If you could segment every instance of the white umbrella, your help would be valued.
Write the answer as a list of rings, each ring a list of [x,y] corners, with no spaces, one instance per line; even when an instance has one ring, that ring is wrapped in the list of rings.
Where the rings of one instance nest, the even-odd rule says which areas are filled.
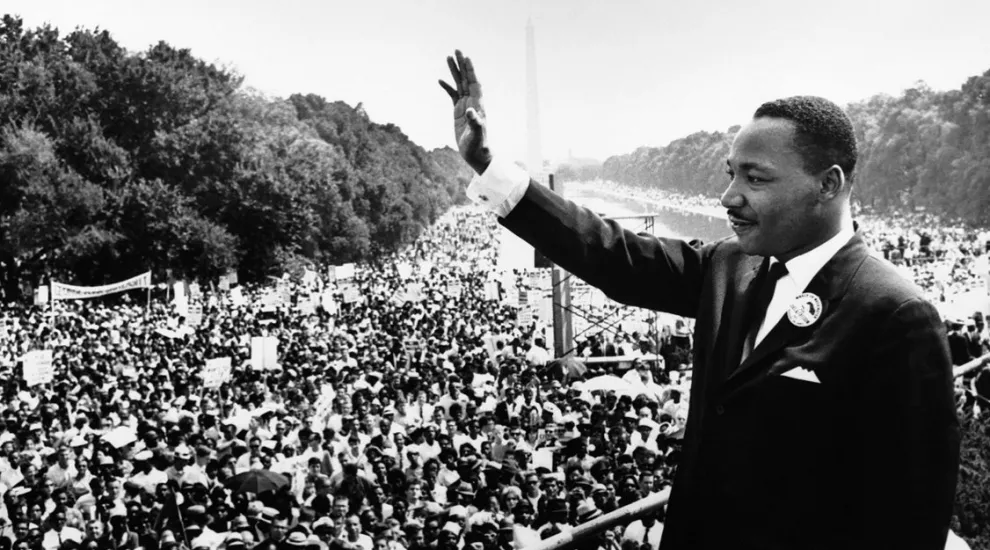
[[[598,376],[582,383],[578,383],[573,386],[583,391],[613,391],[619,394],[628,395],[635,398],[637,395],[644,394],[649,398],[656,399],[652,392],[642,385],[636,385],[616,376],[608,375]]]
[[[105,441],[109,443],[114,447],[120,449],[137,441],[137,437],[135,433],[131,428],[124,426],[120,426],[106,433],[102,438]]]

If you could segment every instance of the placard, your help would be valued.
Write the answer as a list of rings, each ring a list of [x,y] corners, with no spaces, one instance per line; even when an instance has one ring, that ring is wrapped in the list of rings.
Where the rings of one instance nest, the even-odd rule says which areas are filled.
[[[189,326],[193,327],[197,327],[202,324],[203,316],[203,308],[201,304],[188,305],[188,312],[186,316],[186,321]]]
[[[279,342],[277,337],[271,336],[262,337],[258,336],[251,338],[251,366],[256,370],[277,370],[280,368],[278,364],[278,354],[277,350]]]
[[[325,312],[331,315],[337,314],[337,306],[332,291],[328,290],[322,293],[321,300],[321,305]]]
[[[52,383],[54,376],[53,359],[52,350],[33,350],[25,354],[22,359],[24,379],[29,387]]]
[[[354,263],[349,263],[334,267],[334,272],[336,280],[345,280],[349,279],[354,278],[356,272],[356,268]]]
[[[357,287],[350,286],[345,288],[343,292],[343,302],[349,304],[355,303],[361,301],[361,294]]]
[[[222,357],[224,358],[211,359],[207,360],[202,375],[204,387],[207,389],[213,389],[218,388],[231,379],[231,357]]]
[[[49,287],[46,285],[41,285],[36,289],[34,299],[34,305],[46,305],[49,301]]]

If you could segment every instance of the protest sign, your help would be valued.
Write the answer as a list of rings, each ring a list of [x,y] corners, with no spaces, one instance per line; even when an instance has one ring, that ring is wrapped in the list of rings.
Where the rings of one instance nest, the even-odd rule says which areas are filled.
[[[251,338],[251,366],[256,370],[279,370],[277,349],[279,342],[277,337],[271,336],[262,337],[257,336]]]
[[[231,357],[225,357],[223,358],[211,359],[207,360],[202,375],[204,388],[209,389],[219,388],[223,384],[230,381],[231,375]]]
[[[519,310],[517,314],[517,324],[521,327],[527,327],[533,324],[533,320],[534,318],[532,309],[525,307]]]
[[[324,291],[321,297],[321,305],[325,312],[331,315],[337,314],[337,309],[336,302],[333,295],[333,291],[328,290]]]
[[[484,299],[490,301],[496,301],[500,299],[499,292],[498,282],[494,281],[487,281],[484,286]]]
[[[46,305],[49,300],[49,287],[46,285],[42,285],[35,291],[34,302],[35,305]]]
[[[357,287],[349,286],[344,289],[343,294],[343,302],[349,304],[355,303],[361,301],[361,294]]]
[[[338,266],[334,266],[334,274],[336,280],[345,280],[354,278],[356,271],[355,264],[349,263]]]
[[[201,325],[203,318],[203,309],[201,304],[193,304],[188,306],[188,311],[186,317],[187,324],[192,327],[197,327]]]
[[[53,358],[52,350],[34,350],[27,353],[23,356],[23,372],[25,381],[29,387],[51,383],[54,377]]]

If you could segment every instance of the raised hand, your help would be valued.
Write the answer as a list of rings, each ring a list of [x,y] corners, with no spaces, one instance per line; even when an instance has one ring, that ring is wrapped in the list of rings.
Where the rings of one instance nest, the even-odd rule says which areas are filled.
[[[455,57],[448,56],[447,61],[455,86],[451,86],[442,80],[438,82],[452,99],[454,107],[454,123],[455,137],[459,151],[466,162],[479,174],[483,173],[491,161],[492,155],[487,144],[484,110],[482,104],[482,93],[481,86],[477,79],[471,60],[463,55],[461,51],[455,50]]]

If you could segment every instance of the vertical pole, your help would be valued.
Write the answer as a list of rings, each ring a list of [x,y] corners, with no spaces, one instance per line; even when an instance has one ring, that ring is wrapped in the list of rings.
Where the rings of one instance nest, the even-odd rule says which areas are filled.
[[[572,318],[570,304],[570,279],[569,274],[558,266],[554,265],[551,272],[553,293],[552,300],[553,306],[554,352],[555,357],[559,358],[573,353],[573,339]],[[549,174],[549,181],[550,189],[558,194],[563,196],[563,186],[556,182],[553,174]]]

